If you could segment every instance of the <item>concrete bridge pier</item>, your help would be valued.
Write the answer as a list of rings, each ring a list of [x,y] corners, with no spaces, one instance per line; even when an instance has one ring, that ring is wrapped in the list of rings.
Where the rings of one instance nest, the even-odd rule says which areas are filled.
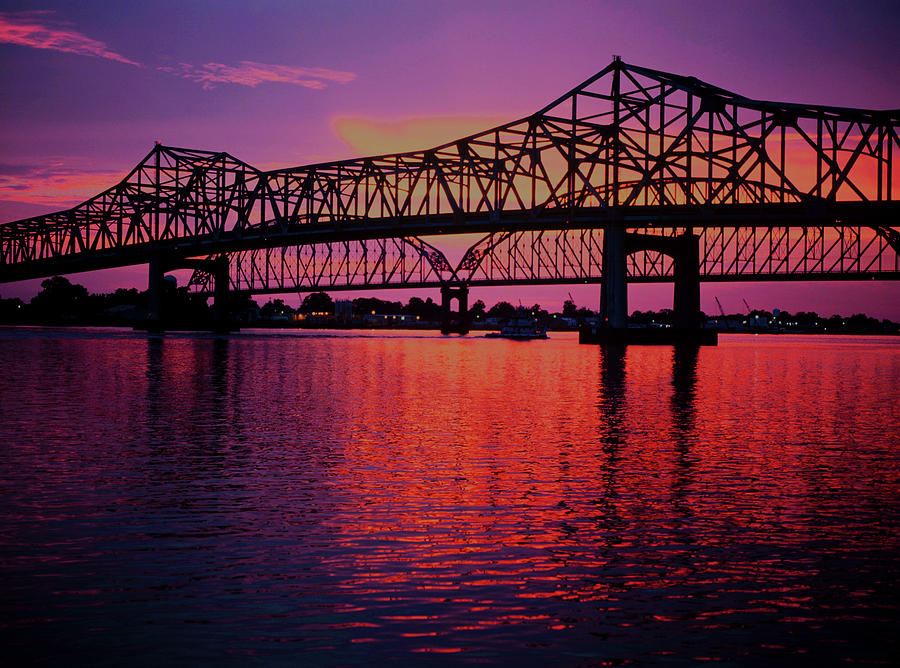
[[[467,334],[469,330],[468,309],[468,286],[464,284],[444,285],[441,289],[443,320],[441,330],[442,334]],[[454,312],[451,305],[456,299],[458,311]]]
[[[148,314],[146,322],[138,327],[153,332],[161,332],[165,330],[166,318],[164,301],[165,272],[177,269],[196,269],[209,273],[213,280],[213,319],[211,324],[198,320],[176,323],[176,327],[193,326],[208,327],[213,331],[222,333],[234,330],[229,320],[228,306],[230,286],[228,257],[224,255],[211,259],[194,259],[175,257],[157,254],[150,258],[148,285]]]
[[[228,320],[229,274],[229,264],[227,256],[223,255],[211,261],[211,271],[214,282],[213,305],[213,327],[214,331],[222,333],[233,330]]]
[[[630,233],[626,233],[624,227],[612,224],[604,230],[603,253],[603,279],[601,291],[601,323],[599,327],[581,330],[580,342],[617,344],[626,343],[706,345],[716,343],[716,333],[701,330],[699,237],[688,231],[676,237]],[[673,301],[673,323],[671,328],[662,329],[628,328],[628,319],[626,261],[628,254],[642,251],[654,251],[670,256],[673,261],[674,296]]]
[[[158,254],[151,257],[149,264],[148,289],[148,311],[146,329],[152,332],[159,332],[163,331],[163,292],[164,286],[165,268],[162,257]]]
[[[673,316],[673,327],[678,330],[687,331],[699,331],[701,326],[699,237],[690,233],[686,233],[677,239],[677,250],[673,253],[674,259],[673,267],[674,281]]]
[[[601,327],[609,329],[623,330],[627,327],[628,317],[626,263],[626,235],[624,225],[610,224],[604,229],[603,246],[601,296]]]

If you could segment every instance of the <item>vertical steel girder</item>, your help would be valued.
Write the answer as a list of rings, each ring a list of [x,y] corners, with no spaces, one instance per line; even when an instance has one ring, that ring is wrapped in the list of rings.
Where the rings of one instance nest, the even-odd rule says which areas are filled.
[[[734,226],[750,217],[759,225],[775,225],[791,217],[790,228],[805,228],[806,221],[858,230],[863,225],[890,227],[896,224],[900,178],[900,113],[754,101],[691,78],[614,61],[598,74],[529,117],[428,150],[357,159],[263,172],[227,154],[158,146],[118,184],[75,208],[0,226],[0,280],[146,262],[154,252],[172,250],[191,256],[320,243],[330,248],[332,243],[475,231],[503,233],[518,230],[576,229],[612,219],[669,229],[685,216],[704,219],[703,226]]]

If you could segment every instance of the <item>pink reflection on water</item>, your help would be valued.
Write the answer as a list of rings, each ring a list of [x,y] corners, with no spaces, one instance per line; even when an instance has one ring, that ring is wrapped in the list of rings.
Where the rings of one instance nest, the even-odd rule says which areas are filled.
[[[187,617],[230,628],[234,643],[258,652],[291,639],[321,650],[358,644],[393,658],[417,651],[486,652],[539,647],[573,660],[601,642],[612,658],[675,654],[684,659],[806,651],[814,640],[849,657],[861,651],[840,628],[862,622],[883,631],[896,565],[897,432],[896,393],[900,354],[892,340],[724,336],[720,347],[678,352],[666,347],[613,350],[581,345],[565,335],[534,343],[405,335],[337,336],[140,337],[93,334],[80,338],[39,338],[0,348],[10,378],[23,377],[27,359],[31,379],[0,390],[9,446],[3,462],[5,574],[16,574],[17,628],[72,623],[87,613],[91,639],[111,633],[109,608],[136,606],[165,629]],[[752,640],[740,639],[741,628],[756,629]],[[50,600],[54,615],[37,614]]]

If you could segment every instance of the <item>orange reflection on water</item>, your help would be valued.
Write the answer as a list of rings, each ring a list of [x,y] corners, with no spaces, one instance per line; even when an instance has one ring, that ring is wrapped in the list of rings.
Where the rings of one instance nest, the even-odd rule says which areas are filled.
[[[7,419],[12,442],[7,475],[9,536],[41,535],[11,544],[7,570],[59,577],[52,600],[116,600],[111,587],[148,599],[146,549],[173,571],[151,582],[199,619],[213,618],[235,601],[250,601],[236,616],[235,628],[253,625],[255,645],[296,640],[314,648],[361,645],[353,660],[401,658],[411,652],[466,652],[495,661],[511,648],[535,660],[620,660],[673,655],[690,662],[727,646],[758,659],[782,646],[795,653],[820,645],[817,656],[851,656],[848,634],[884,632],[897,583],[897,394],[900,354],[894,342],[876,339],[723,336],[719,347],[680,351],[668,347],[612,349],[578,345],[574,337],[556,334],[547,342],[526,342],[382,333],[375,335],[120,339],[104,354],[104,343],[38,342],[29,357],[36,377],[52,373],[60,391],[2,393],[2,407],[39,404],[45,392],[63,407],[44,406],[40,438],[26,414]],[[64,403],[68,396],[91,397],[80,414]],[[88,575],[68,576],[72,564],[89,563]],[[2,358],[8,369],[20,369],[19,353]]]
[[[782,343],[761,341],[748,351],[706,349],[682,354],[665,348],[604,352],[597,348],[465,341],[423,339],[392,346],[382,341],[361,344],[372,358],[341,384],[365,400],[340,428],[348,446],[331,472],[336,488],[353,491],[345,512],[337,513],[328,529],[348,552],[355,578],[388,590],[415,604],[414,591],[445,590],[451,603],[485,597],[487,605],[466,608],[465,617],[485,612],[487,618],[451,629],[490,627],[498,612],[497,591],[518,600],[616,601],[636,589],[676,591],[687,583],[737,595],[745,582],[802,578],[809,574],[802,561],[796,569],[786,568],[783,557],[752,558],[753,545],[784,541],[786,548],[810,540],[819,499],[809,480],[819,477],[808,461],[828,455],[809,445],[828,433],[829,419],[823,420],[820,405],[839,406],[841,393],[820,377],[791,385],[775,406],[768,388],[796,372],[760,359]],[[855,467],[829,472],[829,479],[847,483],[859,473]],[[771,608],[746,605],[744,614],[761,614]],[[714,613],[727,616],[737,613],[729,607]],[[735,562],[734,552],[751,551]],[[658,621],[676,616],[650,615]]]

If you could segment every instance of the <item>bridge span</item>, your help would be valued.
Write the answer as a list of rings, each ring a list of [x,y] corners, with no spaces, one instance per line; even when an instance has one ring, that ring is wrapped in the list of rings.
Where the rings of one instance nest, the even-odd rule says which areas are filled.
[[[625,327],[628,282],[675,282],[677,320],[685,329],[697,326],[700,281],[900,279],[900,110],[881,111],[753,100],[695,79],[632,65],[616,59],[596,75],[528,117],[430,149],[268,171],[259,170],[227,153],[157,146],[119,183],[72,209],[0,225],[0,282],[137,264],[150,267],[151,318],[159,318],[159,287],[166,270],[193,267],[192,288],[222,297],[228,289],[259,293],[399,287],[441,287],[448,307],[454,299],[463,312],[468,286],[600,282],[603,319],[611,329]],[[470,235],[471,246],[453,266],[436,244],[446,235]]]

